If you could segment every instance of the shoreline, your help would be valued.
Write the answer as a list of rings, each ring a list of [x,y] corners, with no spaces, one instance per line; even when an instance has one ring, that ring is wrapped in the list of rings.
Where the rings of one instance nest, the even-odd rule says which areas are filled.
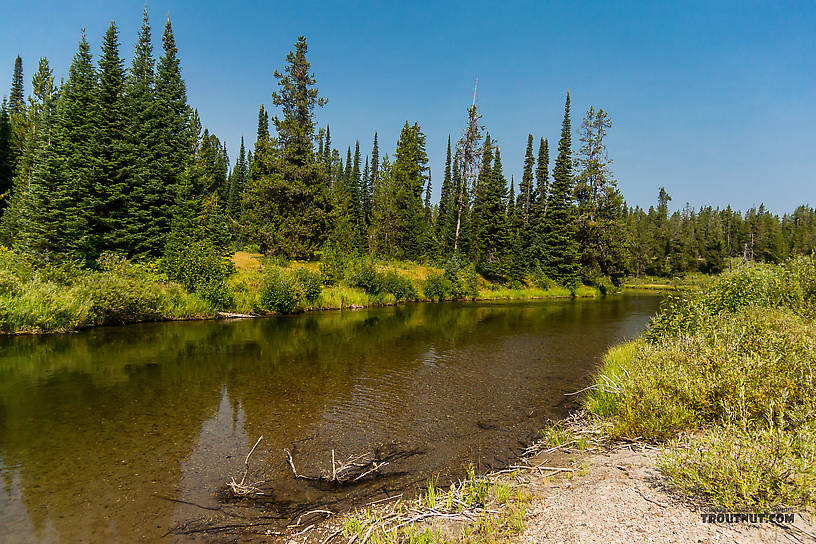
[[[11,332],[0,331],[0,336],[12,337],[17,336],[35,336],[77,333],[86,330],[104,327],[117,327],[148,323],[160,323],[194,321],[258,319],[303,314],[301,313],[332,311],[350,311],[363,309],[396,306],[406,304],[417,304],[424,303],[433,304],[457,302],[503,302],[536,301],[598,298],[602,296],[596,288],[583,286],[584,291],[577,295],[564,295],[556,294],[544,296],[492,297],[482,296],[470,299],[448,299],[437,301],[426,299],[379,302],[370,302],[366,304],[350,304],[346,306],[321,306],[307,307],[300,311],[282,314],[274,312],[252,314],[224,311],[218,311],[213,315],[208,315],[173,317],[155,320],[142,320],[86,326],[66,331],[19,330]],[[621,295],[622,291],[609,296]]]

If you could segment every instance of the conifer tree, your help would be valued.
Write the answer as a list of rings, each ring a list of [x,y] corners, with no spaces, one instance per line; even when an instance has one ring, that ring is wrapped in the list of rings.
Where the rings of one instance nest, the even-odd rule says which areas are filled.
[[[532,270],[543,263],[545,257],[544,252],[544,239],[546,235],[546,226],[545,222],[547,201],[549,193],[549,159],[548,140],[541,137],[538,152],[538,159],[536,167],[536,186],[530,209],[530,218],[528,228],[529,239],[525,244],[527,267]]]
[[[125,156],[127,152],[126,115],[124,100],[124,67],[119,55],[118,30],[112,21],[105,35],[99,65],[99,84],[96,96],[96,105],[97,127],[94,151],[98,158],[98,176],[95,180],[94,189],[96,204],[93,227],[97,240],[96,251],[110,250],[128,253],[127,228],[129,201]]]
[[[436,225],[436,235],[439,242],[441,251],[443,255],[447,253],[448,248],[445,233],[448,222],[448,215],[452,190],[452,174],[451,170],[452,166],[451,143],[449,135],[447,143],[446,159],[443,182],[441,188],[437,222]]]
[[[372,195],[374,186],[379,180],[379,160],[378,137],[377,132],[375,132],[371,157],[371,175]]]
[[[258,119],[257,136],[256,141],[260,142],[265,140],[269,138],[269,120],[268,115],[264,108],[264,104],[261,104],[259,110]]]
[[[94,147],[98,131],[96,99],[97,95],[97,80],[88,43],[83,31],[77,52],[70,66],[68,78],[61,90],[57,106],[57,124],[59,137],[55,149],[60,181],[65,185],[57,192],[58,196],[54,202],[64,215],[64,221],[51,225],[59,235],[57,247],[53,248],[58,254],[71,254],[87,262],[93,261],[98,253],[98,244],[94,237],[94,211],[102,205],[97,199],[94,183],[99,178],[100,166]]]
[[[153,55],[150,26],[147,9],[145,6],[142,24],[138,37],[134,57],[126,78],[124,94],[126,111],[128,119],[128,152],[126,156],[128,192],[130,197],[130,205],[128,210],[126,247],[130,248],[129,254],[143,256],[151,254],[157,239],[151,239],[150,225],[158,225],[152,221],[153,192],[158,184],[154,160],[159,139],[157,121],[155,86],[155,61]]]
[[[4,98],[0,110],[0,215],[3,212],[11,198],[11,193],[13,174],[13,165],[11,147],[11,125],[6,98]]]
[[[423,248],[424,220],[422,196],[422,190],[425,184],[425,172],[427,168],[427,156],[425,148],[426,137],[418,124],[409,125],[407,121],[403,126],[397,146],[390,185],[392,203],[391,218],[393,236],[387,245],[391,255],[409,259],[417,259],[422,256]]]
[[[329,180],[323,164],[314,157],[314,108],[326,102],[318,96],[318,89],[307,58],[308,45],[302,35],[295,44],[295,49],[288,54],[284,71],[274,73],[278,83],[278,90],[272,94],[273,103],[280,108],[282,115],[273,118],[277,134],[274,169],[256,177],[255,172],[247,188],[243,221],[250,234],[260,245],[263,251],[297,259],[310,258],[322,247],[330,230],[331,207],[328,194]]]
[[[372,202],[372,189],[370,175],[369,157],[367,155],[365,159],[365,164],[362,177],[362,220],[364,234],[370,225],[371,220]]]
[[[606,276],[617,286],[628,271],[627,255],[629,250],[624,219],[624,204],[610,168],[611,160],[608,155],[604,138],[612,123],[604,109],[596,110],[591,106],[582,123],[580,140],[582,144],[575,163],[579,170],[576,176],[575,193],[577,204],[577,238],[581,254],[581,276],[585,283],[594,283],[599,276]]]
[[[30,130],[30,119],[28,118],[24,96],[24,85],[22,60],[20,56],[16,57],[14,66],[11,89],[8,106],[8,112],[10,124],[10,158],[13,170],[16,166],[17,162],[24,151],[26,140]]]
[[[328,172],[331,168],[331,152],[332,154],[331,141],[330,127],[327,123],[325,134],[325,139],[323,159]]]
[[[524,162],[523,176],[519,188],[518,204],[522,221],[526,227],[529,223],[530,209],[535,197],[533,185],[533,169],[535,160],[533,154],[533,135],[529,133]]]
[[[14,198],[3,219],[5,233],[14,233],[14,248],[33,256],[43,262],[53,261],[55,250],[59,252],[56,228],[64,222],[64,212],[58,207],[65,186],[58,177],[59,173],[55,150],[58,134],[55,127],[57,90],[54,85],[54,77],[46,58],[40,58],[38,70],[33,79],[32,122],[32,136],[26,140],[26,149],[22,161],[27,164],[18,169],[14,184]]]
[[[25,113],[24,88],[24,84],[22,60],[20,56],[18,55],[15,60],[11,90],[9,98],[9,111],[10,115]]]
[[[239,220],[241,213],[243,192],[248,179],[248,166],[246,156],[244,141],[242,136],[238,157],[230,179],[230,187],[228,207],[229,215],[234,219]]]
[[[155,142],[152,155],[151,175],[144,189],[143,213],[146,220],[142,233],[141,245],[137,247],[137,252],[146,255],[157,256],[164,250],[165,239],[171,228],[172,210],[183,174],[187,170],[192,139],[190,127],[191,112],[187,103],[186,86],[182,78],[179,59],[171,22],[168,17],[162,37],[163,53],[157,65],[155,84],[154,132]],[[226,200],[224,196],[225,188],[223,183],[219,186],[221,202]]]
[[[575,217],[572,199],[572,170],[571,147],[570,102],[569,93],[567,93],[564,116],[556,161],[554,169],[552,186],[547,199],[546,215],[544,221],[546,234],[543,241],[544,260],[541,264],[548,276],[562,285],[573,286],[578,282],[578,248],[575,239],[576,232]]]

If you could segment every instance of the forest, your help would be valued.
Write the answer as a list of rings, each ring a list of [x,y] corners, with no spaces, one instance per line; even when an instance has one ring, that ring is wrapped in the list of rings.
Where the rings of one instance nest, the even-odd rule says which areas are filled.
[[[447,142],[439,201],[434,203],[426,136],[418,122],[406,120],[392,154],[380,148],[376,130],[342,151],[333,145],[331,127],[318,124],[317,110],[325,104],[309,62],[307,40],[300,36],[274,75],[278,83],[269,105],[260,104],[254,145],[242,144],[233,162],[224,143],[202,124],[197,110],[189,104],[171,21],[167,18],[157,59],[147,8],[129,65],[120,52],[119,29],[111,22],[96,60],[83,30],[66,78],[58,78],[46,58],[41,58],[32,78],[28,98],[21,57],[16,58],[9,96],[3,99],[0,119],[0,244],[36,267],[58,264],[97,271],[118,258],[155,268],[192,291],[224,306],[224,277],[231,272],[227,256],[242,249],[288,260],[322,261],[323,281],[331,284],[330,269],[347,266],[348,257],[470,266],[487,281],[512,287],[549,282],[562,286],[619,286],[626,276],[673,276],[690,272],[717,273],[727,268],[732,257],[775,263],[797,254],[812,254],[816,240],[814,208],[804,205],[781,217],[760,206],[743,212],[706,206],[670,212],[668,190],[659,187],[656,204],[648,209],[629,206],[617,185],[605,141],[613,120],[603,108],[590,107],[574,132],[568,92],[557,143],[532,133],[516,147],[492,138],[474,100]],[[502,166],[502,152],[524,154],[522,179],[507,179]]]

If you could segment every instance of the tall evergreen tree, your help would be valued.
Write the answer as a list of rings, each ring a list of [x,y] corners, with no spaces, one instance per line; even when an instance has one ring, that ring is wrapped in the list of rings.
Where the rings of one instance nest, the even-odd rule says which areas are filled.
[[[57,90],[54,84],[54,77],[46,58],[40,58],[38,70],[33,79],[32,122],[33,131],[31,137],[27,139],[25,153],[21,160],[26,164],[18,169],[14,185],[14,197],[3,218],[3,230],[8,234],[14,233],[14,247],[45,262],[53,260],[55,251],[60,252],[57,228],[64,220],[64,213],[59,206],[64,186],[60,179],[55,149],[58,138],[56,127],[56,112]]]
[[[159,183],[156,172],[154,158],[159,140],[155,88],[155,61],[153,55],[151,31],[147,9],[145,6],[142,24],[138,37],[133,60],[125,81],[124,97],[127,116],[128,151],[125,160],[128,170],[126,174],[130,204],[128,211],[126,244],[130,255],[146,256],[154,252],[158,233],[156,228],[160,223],[153,222],[151,206],[155,200],[153,193]]]
[[[191,112],[187,103],[186,86],[182,78],[179,58],[171,22],[168,17],[162,37],[163,53],[157,65],[155,85],[155,104],[154,117],[156,141],[152,156],[152,173],[145,191],[144,212],[148,211],[141,246],[136,249],[139,253],[156,256],[164,250],[165,238],[170,231],[173,208],[182,178],[188,166],[192,137],[190,127]],[[219,186],[221,202],[225,202],[225,179]]]
[[[585,283],[594,283],[599,276],[607,276],[617,286],[628,271],[627,255],[629,251],[624,218],[625,207],[610,168],[611,161],[606,150],[605,136],[612,123],[604,109],[596,110],[591,106],[582,123],[580,140],[582,144],[575,165],[579,170],[576,176],[575,197],[577,202],[578,228],[576,233],[581,255],[581,276]]]
[[[124,99],[124,67],[119,55],[118,30],[112,21],[105,35],[99,65],[99,83],[96,96],[96,115],[97,127],[94,151],[98,158],[98,174],[94,184],[94,191],[96,204],[93,227],[96,235],[96,251],[111,250],[128,253],[127,243],[128,237],[127,228],[129,201],[127,178],[127,166],[124,161],[127,152],[126,115]]]
[[[546,235],[543,242],[543,251],[545,258],[542,265],[548,276],[563,285],[570,286],[578,282],[578,247],[575,239],[576,231],[575,216],[572,198],[572,177],[570,103],[570,96],[567,92],[564,116],[556,161],[553,173],[553,182],[547,201],[545,224]]]
[[[24,84],[22,58],[18,55],[15,60],[11,89],[8,106],[10,115],[25,113]]]
[[[11,192],[13,176],[13,164],[11,146],[11,123],[6,99],[4,97],[0,111],[0,215],[3,212],[11,198]]]
[[[533,169],[535,162],[533,154],[533,135],[529,133],[525,156],[523,174],[519,188],[518,205],[520,209],[520,215],[525,226],[529,224],[530,209],[535,197],[533,185]]]
[[[452,174],[451,170],[452,166],[451,143],[449,135],[447,143],[446,159],[443,182],[441,188],[438,215],[436,226],[436,235],[441,245],[440,248],[443,254],[447,254],[448,248],[446,241],[445,231],[448,223],[448,215],[450,207],[450,202],[452,190]]]
[[[229,215],[234,219],[239,219],[241,214],[243,192],[248,179],[248,166],[246,156],[244,141],[242,136],[238,157],[230,179],[230,188],[228,205]]]
[[[59,138],[55,150],[57,156],[60,178],[64,186],[58,193],[59,199],[56,204],[64,214],[64,221],[53,225],[59,234],[59,246],[54,248],[57,253],[71,254],[88,262],[95,259],[98,249],[94,234],[94,212],[101,204],[97,199],[94,183],[99,177],[99,164],[93,143],[97,141],[98,124],[96,114],[97,79],[88,43],[83,30],[77,52],[70,66],[68,78],[61,90],[57,108]]]
[[[528,239],[525,245],[528,267],[531,269],[542,264],[545,258],[544,249],[544,240],[546,236],[546,226],[545,222],[547,201],[549,194],[549,152],[547,139],[541,137],[538,152],[538,159],[536,167],[536,186],[530,209],[530,216],[528,228]]]
[[[301,36],[286,58],[286,67],[282,73],[276,70],[274,74],[278,82],[278,90],[272,94],[273,103],[281,109],[282,116],[274,116],[274,121],[278,141],[274,169],[259,176],[254,175],[247,188],[243,223],[264,251],[292,258],[310,258],[322,247],[330,230],[331,207],[328,194],[329,180],[323,164],[314,157],[314,108],[326,102],[318,96],[318,89],[306,55],[308,48],[305,38]]]

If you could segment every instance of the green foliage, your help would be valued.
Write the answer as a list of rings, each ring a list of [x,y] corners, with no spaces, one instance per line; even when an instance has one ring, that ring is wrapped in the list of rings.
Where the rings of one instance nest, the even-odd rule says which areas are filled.
[[[295,280],[301,291],[304,301],[309,304],[316,302],[320,296],[323,284],[322,275],[318,272],[313,271],[306,268],[299,268],[295,270]]]
[[[267,273],[261,294],[261,303],[264,308],[282,314],[291,313],[295,311],[302,299],[302,294],[294,275],[280,269],[274,268]]]
[[[393,270],[390,270],[380,274],[378,280],[381,292],[392,294],[397,301],[416,300],[418,297],[414,284],[408,278],[401,276]]]
[[[443,274],[434,273],[427,276],[423,283],[423,293],[426,298],[432,301],[436,300],[441,301],[449,297],[453,287],[451,281]]]
[[[344,279],[346,272],[347,260],[343,252],[333,246],[325,247],[322,253],[319,267],[323,283],[328,286],[337,285],[340,281]]]
[[[322,292],[322,278],[320,273],[305,268],[289,269],[284,269],[277,267],[270,267],[266,273],[261,289],[260,302],[263,309],[282,314],[303,310],[305,306],[311,305],[317,302]]]
[[[22,257],[6,249],[0,249],[0,330],[7,333],[67,332],[90,326],[107,325],[213,315],[212,305],[197,296],[189,294],[179,284],[167,283],[167,277],[160,272],[157,265],[151,263],[133,264],[117,254],[103,254],[97,261],[98,271],[80,268],[74,263],[68,262],[35,268]]]
[[[232,295],[226,283],[227,277],[234,271],[234,267],[230,261],[224,258],[208,238],[190,242],[176,252],[168,253],[165,264],[168,276],[171,280],[176,281],[189,291],[197,293],[217,307],[223,309],[230,307],[233,303]]]
[[[370,295],[378,295],[381,290],[381,276],[377,271],[372,260],[367,258],[362,258],[350,263],[349,269],[347,275],[347,282],[350,286],[360,288]]]
[[[555,284],[546,274],[538,262],[536,262],[535,266],[529,275],[529,279],[532,284],[537,287],[541,289],[549,289],[555,285]]]
[[[651,324],[645,340],[610,350],[603,362],[599,379],[584,403],[588,410],[611,421],[610,434],[661,440],[701,429],[705,431],[672,446],[661,462],[662,469],[682,489],[700,495],[718,506],[729,508],[764,509],[782,506],[812,507],[816,505],[813,428],[816,412],[812,359],[816,346],[816,324],[813,320],[816,297],[816,269],[813,258],[802,258],[775,266],[753,267],[720,277],[696,293],[670,298]]]
[[[703,435],[692,440],[680,440],[660,456],[659,465],[662,472],[668,476],[675,485],[690,495],[701,497],[717,506],[731,511],[768,512],[792,506],[816,506],[816,443],[816,427],[811,422],[791,433],[778,428],[745,429],[735,426],[710,429]]]

